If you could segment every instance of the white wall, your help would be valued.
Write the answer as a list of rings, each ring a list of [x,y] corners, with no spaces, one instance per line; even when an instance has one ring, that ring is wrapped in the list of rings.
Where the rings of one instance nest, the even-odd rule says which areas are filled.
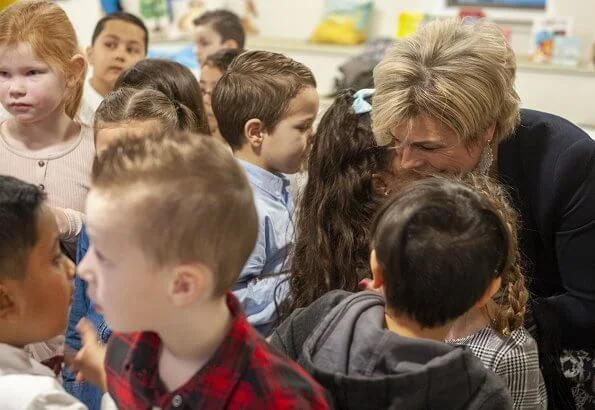
[[[101,16],[101,8],[98,0],[63,0],[58,3],[67,13],[75,28],[79,42],[83,48],[90,44],[93,31],[96,23]]]
[[[592,101],[595,94],[595,76],[592,72],[577,76],[567,72],[545,72],[529,67],[520,66],[517,78],[517,87],[524,106],[551,112],[568,118],[577,123],[595,125],[595,112]],[[261,37],[293,38],[305,39],[310,36],[322,13],[324,0],[255,0],[259,9],[260,16],[256,22],[261,31]],[[372,35],[394,36],[398,14],[403,10],[443,14],[456,13],[456,10],[448,10],[444,8],[445,0],[376,0],[376,10],[373,17]],[[595,0],[548,0],[548,15],[570,16],[574,19],[575,33],[584,38],[586,42],[591,43],[595,40]],[[285,49],[281,46],[265,48],[285,53],[311,67],[317,77],[322,94],[328,92],[331,88],[337,66],[347,59],[350,53],[343,55]],[[79,35],[79,40],[84,47],[89,44],[94,25],[100,16],[99,0],[66,0],[60,2],[70,16]],[[545,12],[488,10],[487,13],[504,24],[510,24],[513,30],[512,44],[518,55],[526,55],[529,47],[530,29],[530,18]]]
[[[260,13],[259,17],[256,21],[263,36],[274,37],[307,38],[312,32],[322,13],[324,0],[255,0]],[[445,9],[446,0],[376,0],[371,35],[394,36],[398,14],[402,11],[414,11],[443,14],[456,13],[456,9]],[[575,33],[584,38],[585,43],[592,43],[595,38],[595,5],[594,0],[548,0],[547,14],[572,17],[574,21]],[[100,16],[99,0],[63,0],[59,4],[67,11],[77,30],[82,45],[88,45],[96,21]],[[484,9],[488,15],[501,20],[526,20],[537,15],[543,15],[543,12],[499,10]],[[519,44],[517,52],[522,54],[526,53],[527,44]],[[519,36],[525,38],[527,29],[521,29]],[[513,36],[513,46],[515,41]]]

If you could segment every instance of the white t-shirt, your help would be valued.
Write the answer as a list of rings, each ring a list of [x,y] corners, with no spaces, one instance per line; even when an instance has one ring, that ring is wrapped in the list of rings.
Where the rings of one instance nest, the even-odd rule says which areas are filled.
[[[54,373],[50,369],[34,360],[23,350],[0,342],[0,409],[5,410],[19,410],[23,409],[38,410],[83,410],[88,409],[84,404],[66,392],[55,377]],[[116,405],[107,392],[102,398],[101,409],[106,410],[117,409]]]
[[[85,82],[83,93],[83,97],[81,103],[78,114],[78,118],[79,122],[92,128],[94,120],[95,112],[100,104],[103,100],[103,98],[93,87],[90,82],[90,77]]]

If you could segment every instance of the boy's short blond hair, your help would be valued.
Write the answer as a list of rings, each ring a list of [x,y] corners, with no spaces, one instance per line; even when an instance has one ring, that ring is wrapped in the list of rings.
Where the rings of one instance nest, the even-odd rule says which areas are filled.
[[[448,126],[468,145],[478,141],[491,125],[495,124],[493,140],[496,144],[512,134],[520,119],[519,106],[520,100],[514,88],[516,65],[514,54],[498,25],[483,21],[469,24],[456,19],[448,19],[429,23],[414,35],[396,43],[374,70],[374,80],[376,91],[373,100],[372,118],[374,131],[379,145],[389,145],[393,139],[391,132],[396,126],[409,123],[418,116],[424,114]]]
[[[222,135],[234,151],[242,147],[246,142],[244,128],[249,119],[258,119],[262,121],[267,131],[272,132],[278,123],[286,115],[290,101],[294,98],[306,87],[316,87],[316,82],[311,70],[304,65],[282,54],[265,51],[247,51],[236,57],[215,86],[212,96],[212,107]]]
[[[239,165],[223,144],[212,137],[176,131],[125,138],[114,143],[96,161],[93,171],[92,189],[108,195],[116,201],[122,201],[122,212],[133,216],[131,223],[131,229],[138,245],[152,264],[158,269],[184,264],[200,263],[210,268],[215,276],[215,296],[219,296],[231,289],[255,245],[258,231],[257,216],[249,183]]]

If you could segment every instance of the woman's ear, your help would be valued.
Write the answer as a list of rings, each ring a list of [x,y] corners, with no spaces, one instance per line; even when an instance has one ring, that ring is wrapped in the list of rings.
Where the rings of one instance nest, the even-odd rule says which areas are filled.
[[[223,42],[222,44],[223,48],[235,49],[238,49],[239,47],[239,46],[236,40],[232,39],[228,39],[224,41]]]
[[[247,121],[244,127],[244,135],[250,146],[258,150],[261,146],[265,135],[264,126],[261,120],[254,118]]]
[[[85,73],[86,65],[86,60],[81,54],[77,54],[70,60],[69,64],[69,68],[70,72],[68,76],[67,85],[69,87],[73,87]]]
[[[489,301],[491,301],[494,295],[499,291],[501,287],[502,281],[501,277],[495,277],[489,284],[486,290],[481,298],[476,302],[474,306],[478,308],[481,308],[487,305]]]
[[[483,139],[485,143],[489,143],[492,141],[495,130],[496,124],[494,123],[492,124],[491,124],[485,132],[483,138]]]

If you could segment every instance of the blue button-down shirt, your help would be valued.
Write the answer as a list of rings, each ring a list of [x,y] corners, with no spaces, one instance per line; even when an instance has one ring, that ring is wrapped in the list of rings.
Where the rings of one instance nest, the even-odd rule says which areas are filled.
[[[238,160],[246,173],[252,188],[259,221],[259,232],[256,245],[241,273],[239,279],[234,288],[234,293],[243,305],[250,324],[265,335],[269,333],[276,319],[276,309],[279,303],[286,297],[288,289],[287,278],[289,264],[287,260],[294,242],[293,234],[294,230],[292,221],[293,203],[288,189],[289,181],[284,175],[271,173],[255,165],[242,160]]]

